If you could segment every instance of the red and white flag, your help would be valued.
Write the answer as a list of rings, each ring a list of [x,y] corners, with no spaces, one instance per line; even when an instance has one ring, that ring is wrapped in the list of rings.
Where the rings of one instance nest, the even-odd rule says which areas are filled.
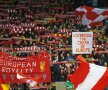
[[[18,72],[17,75],[17,77],[18,79],[30,84],[31,88],[32,87],[36,86],[38,81],[41,77],[40,75],[38,78],[30,77],[24,74]]]
[[[81,62],[79,68],[73,73],[75,74],[68,75],[68,79],[74,84],[75,88],[75,90],[104,90],[105,88],[106,86],[107,88],[108,82],[108,71],[107,67],[105,67],[89,63],[85,62]]]
[[[101,25],[103,20],[108,16],[108,10],[106,9],[93,8],[91,7],[85,6],[81,6],[75,10],[75,15],[76,13],[77,17],[78,15],[81,20],[83,25],[88,25],[86,26],[92,27],[97,25]]]

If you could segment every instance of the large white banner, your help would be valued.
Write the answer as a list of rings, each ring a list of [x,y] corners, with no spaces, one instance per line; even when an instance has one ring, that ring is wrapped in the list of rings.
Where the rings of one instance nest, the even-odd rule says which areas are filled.
[[[92,52],[92,46],[93,36],[93,32],[73,32],[72,35],[72,50],[73,54],[91,54]]]

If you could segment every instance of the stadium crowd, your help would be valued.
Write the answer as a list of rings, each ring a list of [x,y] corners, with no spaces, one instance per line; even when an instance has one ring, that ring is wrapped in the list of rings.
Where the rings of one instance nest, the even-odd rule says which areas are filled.
[[[83,54],[82,56],[89,62],[108,67],[108,18],[104,21],[102,26],[97,26],[93,28],[89,28],[86,26],[82,25],[80,19],[75,16],[74,11],[76,7],[71,0],[28,0],[24,1],[20,0],[3,0],[1,1],[0,2],[0,49],[4,52],[10,53],[11,55],[19,57],[25,57],[29,55],[37,54],[40,50],[47,50],[51,55],[51,62],[70,62],[71,71],[69,72],[73,73],[78,66],[78,63],[76,59],[75,60],[75,55],[72,54],[72,32],[92,32],[94,33],[93,42],[93,49],[92,54],[87,55]],[[67,70],[68,65],[66,64],[53,64],[51,66],[52,82],[59,81],[65,81],[67,80],[68,68]],[[17,88],[23,86],[21,85],[12,83],[12,90],[22,90],[24,89],[19,89]],[[32,47],[36,48],[33,51]],[[26,87],[25,85],[22,87]]]

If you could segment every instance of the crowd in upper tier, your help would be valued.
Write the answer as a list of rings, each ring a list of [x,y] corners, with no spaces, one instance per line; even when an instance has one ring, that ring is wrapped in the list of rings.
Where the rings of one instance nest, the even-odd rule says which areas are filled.
[[[102,26],[96,26],[92,28],[87,28],[87,26],[83,26],[77,17],[75,16],[74,11],[77,6],[74,1],[70,0],[20,0],[1,0],[0,3],[0,49],[5,52],[9,53],[14,56],[21,57],[25,57],[29,55],[33,55],[37,53],[41,50],[47,50],[51,55],[51,62],[60,62],[69,61],[73,63],[69,66],[71,67],[71,72],[74,72],[78,65],[77,66],[77,61],[74,61],[75,58],[73,58],[72,49],[72,32],[93,32],[94,35],[93,40],[93,49],[92,54],[88,55],[83,55],[84,59],[85,57],[88,62],[90,62],[105,66],[108,66],[108,19],[104,20]],[[67,73],[68,73],[66,64],[54,64],[56,65],[51,65],[52,77],[52,81],[66,81]],[[36,49],[31,49],[33,47]],[[81,3],[84,4],[84,2]]]

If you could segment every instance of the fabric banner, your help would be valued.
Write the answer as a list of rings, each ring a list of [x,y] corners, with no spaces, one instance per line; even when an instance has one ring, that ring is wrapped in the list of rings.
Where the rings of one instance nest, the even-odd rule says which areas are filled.
[[[92,44],[93,36],[93,32],[73,32],[72,35],[72,48],[73,54],[91,54],[92,52]]]
[[[68,75],[68,79],[74,84],[75,90],[105,90],[106,86],[107,88],[108,82],[108,71],[107,67],[105,67],[97,65],[90,63],[85,62],[81,62],[80,65],[73,74]]]
[[[16,73],[19,72],[23,73],[32,77],[36,77],[36,78],[40,76],[41,74],[42,78],[40,78],[39,82],[50,82],[51,78],[50,73],[50,57],[48,53],[46,52],[40,52],[40,53],[36,55],[30,56],[24,58],[20,58],[14,57],[8,54],[0,52],[0,72],[2,76],[4,81],[7,82],[15,82],[19,83],[17,82],[21,83],[16,77]]]
[[[75,14],[81,19],[82,24],[87,26],[90,27],[98,26],[102,26],[102,22],[106,17],[107,19],[108,11],[107,9],[104,9],[96,8],[85,6],[81,6],[79,7],[75,10]]]

